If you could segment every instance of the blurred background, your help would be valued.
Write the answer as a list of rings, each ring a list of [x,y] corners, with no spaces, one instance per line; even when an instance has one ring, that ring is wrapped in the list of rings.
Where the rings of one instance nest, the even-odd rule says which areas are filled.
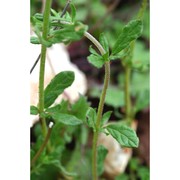
[[[149,2],[144,14],[143,21],[144,27],[142,35],[136,42],[132,60],[131,87],[131,93],[132,103],[136,110],[135,117],[137,124],[137,134],[140,140],[139,148],[133,149],[133,153],[123,173],[120,173],[114,177],[105,173],[102,175],[102,179],[129,180],[148,180],[149,178],[150,152],[149,154],[149,114],[150,111],[149,106],[149,63],[150,59],[149,54],[149,39],[150,35],[149,18],[150,18],[149,11]],[[119,32],[126,23],[136,17],[142,2],[141,0],[76,0],[72,1],[75,5],[77,12],[77,19],[89,26],[88,32],[98,39],[101,32],[104,32],[108,40],[110,47],[110,49],[115,42]],[[103,83],[104,75],[104,69],[102,68],[98,70],[87,61],[87,57],[90,53],[89,50],[90,42],[84,38],[78,42],[74,42],[66,46],[67,51],[71,62],[85,75],[87,82],[87,90],[85,94],[92,107],[97,107],[99,102],[99,98]],[[110,121],[121,121],[124,116],[124,91],[123,93],[124,85],[124,69],[121,60],[111,61],[111,78],[104,109],[104,112],[109,111],[113,111]],[[75,144],[76,139],[72,138],[67,145],[67,156],[65,153],[63,159],[68,170],[72,170],[75,169],[81,173],[81,179],[89,179],[88,173],[90,165],[88,167],[88,158],[83,161],[87,162],[85,167],[84,165],[84,171],[77,169],[78,165],[76,164],[80,156],[80,152],[76,151]],[[44,5],[44,0],[31,0],[31,15],[42,12]],[[51,7],[60,13],[66,4],[66,0],[53,0]],[[90,156],[88,150],[91,146],[91,134],[87,138],[87,142],[84,148],[86,151],[86,157]],[[73,150],[74,152],[73,158],[68,159],[69,155],[68,152]],[[31,141],[34,140],[33,130],[31,136]],[[85,137],[88,134],[84,133]]]

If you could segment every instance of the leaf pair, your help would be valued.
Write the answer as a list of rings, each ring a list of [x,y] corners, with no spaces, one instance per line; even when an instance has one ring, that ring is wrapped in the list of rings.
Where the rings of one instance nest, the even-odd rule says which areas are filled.
[[[88,108],[90,109],[88,109],[86,114],[87,120],[87,125],[92,128],[93,128],[93,131],[97,131],[96,126],[96,121],[97,115],[96,110],[91,107]],[[102,117],[101,122],[100,128],[105,124],[107,123],[111,115],[112,111],[107,111],[109,112],[104,113]]]
[[[120,124],[118,123],[110,124],[104,127],[102,126],[105,125],[107,123],[111,115],[112,111],[107,111],[109,112],[104,113],[101,120],[101,124],[100,128],[102,129],[101,131],[106,134],[108,134],[109,133],[113,138],[117,140],[120,145],[124,147],[138,147],[139,143],[139,140],[137,136],[135,131],[131,128],[124,124],[120,123]],[[96,117],[97,117],[95,109],[94,109],[90,107],[87,112],[86,117],[87,115],[87,123],[89,127],[93,128],[93,131],[97,131],[96,126]]]
[[[42,44],[47,47],[51,47],[52,45],[53,44],[62,42],[65,43],[69,43],[73,41],[76,41],[82,38],[84,34],[85,31],[87,31],[87,26],[79,22],[75,21],[76,15],[76,10],[73,4],[71,4],[71,16],[67,11],[66,13],[62,18],[59,13],[52,9],[51,10],[52,15],[50,17],[50,21],[49,25],[50,29],[47,39],[44,39],[41,35],[43,24],[43,14],[37,13],[33,16],[31,18],[31,24],[33,25],[34,29],[35,32],[37,36],[32,36],[31,39],[31,43],[36,44]]]
[[[92,46],[90,46],[89,51],[92,53],[90,54],[92,55],[88,56],[88,61],[93,65],[98,68],[101,68],[104,64],[107,60],[108,62],[109,52],[109,47],[108,42],[106,38],[102,32],[99,39],[100,43],[106,52],[104,55],[98,54],[95,49],[92,48]]]
[[[86,26],[79,22],[75,22],[74,24],[62,24],[60,29],[52,31],[49,36],[48,41],[54,44],[57,43],[63,42],[64,43],[70,43],[70,42],[79,40],[83,37],[84,33],[87,29],[87,26]]]
[[[88,58],[89,62],[93,65],[98,68],[101,68],[104,64],[105,62],[109,60],[113,60],[124,57],[126,55],[126,51],[125,53],[121,51],[123,50],[129,46],[132,41],[136,39],[141,35],[143,26],[141,20],[132,20],[121,30],[120,34],[117,39],[112,49],[111,55],[109,52],[109,45],[107,40],[103,33],[102,35],[101,33],[99,40],[106,53],[103,55],[98,54],[91,46],[89,50],[90,50],[91,54]]]

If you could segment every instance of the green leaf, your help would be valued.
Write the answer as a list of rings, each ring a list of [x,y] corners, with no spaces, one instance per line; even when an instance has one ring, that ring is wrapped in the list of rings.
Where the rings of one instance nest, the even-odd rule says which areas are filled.
[[[38,20],[43,21],[43,14],[39,13],[37,13],[33,16]]]
[[[72,19],[68,11],[67,10],[64,16],[64,19],[68,21],[72,21],[70,20]]]
[[[116,60],[122,58],[124,56],[117,54],[119,55],[111,55],[109,58],[109,60]]]
[[[62,100],[60,105],[61,105],[60,113],[67,114],[69,114],[69,105],[70,107],[69,101],[65,100],[67,101],[63,100]]]
[[[35,115],[39,114],[39,111],[37,107],[32,105],[30,107],[30,113],[31,115]]]
[[[123,29],[112,49],[112,55],[116,55],[117,54],[129,45],[131,41],[135,40],[136,39],[141,35],[143,27],[142,22],[141,20],[133,20],[129,22]]]
[[[71,125],[73,126],[82,124],[82,121],[74,116],[74,115],[59,113],[53,113],[51,114],[50,114],[53,119],[57,122],[59,122],[66,125]]]
[[[89,48],[89,51],[93,54],[97,56],[101,56],[101,55],[97,53],[95,49],[92,48],[92,44]]]
[[[102,34],[101,32],[100,37],[99,39],[100,43],[106,52],[109,54],[109,45],[107,39],[104,34],[103,32]]]
[[[108,125],[107,128],[108,131],[120,144],[121,145],[125,147],[138,147],[139,143],[139,138],[137,136],[135,131],[129,127],[124,125],[114,124],[112,125]]]
[[[128,51],[124,52],[126,51],[122,51],[114,55],[110,55],[109,58],[109,60],[113,60],[122,59],[126,57],[129,53],[129,48]]]
[[[61,72],[54,77],[51,81],[46,88],[44,92],[44,104],[45,108],[47,108],[51,105],[53,104],[53,103],[56,99],[64,90],[64,89],[68,87],[73,83],[74,79],[74,72],[70,71],[65,71]]]
[[[60,112],[61,108],[61,105],[59,104],[50,108],[47,108],[46,111],[47,112],[49,113]]]
[[[51,12],[53,16],[58,17],[59,17],[59,13],[55,11],[55,10],[51,8]]]
[[[80,97],[77,102],[72,105],[72,108],[71,113],[79,119],[83,120],[84,122],[86,119],[86,113],[89,107],[89,103],[88,103],[86,98],[82,95],[80,95]]]
[[[104,113],[102,117],[101,124],[102,125],[106,124],[108,121],[112,113],[112,111],[107,111],[109,112]]]
[[[34,44],[41,44],[47,47],[51,47],[52,46],[52,42],[50,42],[44,39],[41,35],[40,29],[36,24],[34,27],[34,32],[36,33],[37,37],[32,36],[31,39],[31,43]]]
[[[96,113],[95,109],[91,108],[93,107],[89,107],[89,108],[86,114],[87,120],[87,122],[88,126],[93,128],[94,131],[95,129],[96,115]]]
[[[97,152],[98,150],[97,154],[98,152],[97,163],[98,161],[97,169],[99,177],[103,172],[104,170],[104,161],[106,156],[108,152],[108,151],[104,146],[100,145],[101,146],[98,146]]]
[[[46,40],[42,37],[41,36],[41,40],[40,40],[42,45],[46,46],[47,47],[51,47],[53,43]]]
[[[33,44],[40,44],[39,38],[37,37],[32,36],[30,39],[30,42]]]
[[[99,68],[101,68],[105,62],[103,57],[99,54],[97,53],[95,49],[91,48],[93,47],[91,46],[90,45],[89,50],[92,54],[89,54],[91,55],[87,57],[87,58],[89,62],[90,63],[96,67]]]
[[[89,62],[90,63],[94,66],[98,68],[101,68],[105,62],[104,63],[103,57],[99,55],[99,56],[92,54],[91,55],[87,57]]]
[[[72,22],[75,22],[76,14],[76,9],[74,5],[74,4],[71,3],[70,6],[71,10]]]
[[[79,22],[77,22],[73,24],[61,24],[61,29],[56,30],[51,32],[50,36],[48,40],[49,41],[53,43],[57,43],[61,42],[68,43],[72,41],[76,41],[81,39],[84,35],[84,32],[88,29],[86,28],[88,27],[83,24]]]
[[[33,16],[31,16],[30,19],[31,23],[33,27],[33,31],[34,29],[36,32],[36,28],[39,28],[37,29],[42,30],[43,25],[43,21],[39,20]]]

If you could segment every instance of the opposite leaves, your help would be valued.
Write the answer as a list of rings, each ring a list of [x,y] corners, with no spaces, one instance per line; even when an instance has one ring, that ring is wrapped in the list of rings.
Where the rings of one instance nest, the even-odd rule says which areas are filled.
[[[130,42],[136,39],[141,35],[143,27],[142,22],[141,20],[133,20],[129,22],[123,29],[117,40],[112,49],[112,54],[113,56],[119,53],[120,52],[130,44]]]
[[[122,125],[115,124],[107,126],[107,131],[119,142],[121,146],[126,147],[138,147],[139,143],[139,140],[134,130],[129,127],[125,125]]]
[[[99,39],[100,43],[104,49],[106,53],[103,55],[98,54],[90,45],[89,52],[90,50],[91,54],[92,55],[88,56],[88,61],[93,65],[98,68],[101,68],[104,64],[107,60],[108,62],[109,56],[109,45],[107,40],[103,33],[101,33]]]
[[[73,83],[74,79],[74,72],[70,71],[64,71],[62,72],[61,72],[54,77],[51,81],[46,88],[44,92],[44,104],[45,108],[47,108],[51,105],[53,104],[56,99],[64,90],[64,89],[68,87]]]

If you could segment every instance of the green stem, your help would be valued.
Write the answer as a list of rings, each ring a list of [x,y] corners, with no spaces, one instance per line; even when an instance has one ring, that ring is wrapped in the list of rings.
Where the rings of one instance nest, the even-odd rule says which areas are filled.
[[[132,108],[131,101],[130,86],[131,69],[128,65],[127,65],[125,67],[125,108],[126,120],[129,122],[131,122],[132,117],[131,116],[131,106]]]
[[[39,80],[39,109],[40,115],[44,110],[44,83],[45,67],[46,51],[46,46],[42,45],[41,48],[41,58],[40,63]],[[50,11],[52,0],[46,0],[44,13],[43,22],[43,32],[42,36],[46,41],[49,30],[49,19]],[[46,136],[47,132],[47,127],[46,123],[45,118],[40,118],[40,119],[42,126],[42,130],[44,137]]]
[[[137,19],[142,19],[146,8],[147,6],[147,0],[143,0],[141,5],[141,9],[140,7],[137,17]]]
[[[102,117],[103,110],[106,94],[107,89],[109,84],[110,78],[110,62],[108,61],[106,62],[105,63],[105,71],[104,84],[100,99],[100,103],[99,101],[97,116],[96,123],[95,127],[96,125],[95,131],[93,133],[93,139],[92,156],[92,172],[93,180],[97,180],[98,179],[97,170],[97,144],[98,136],[99,132],[100,124]],[[91,35],[87,32],[86,31],[84,35],[99,49],[99,50],[102,56],[103,55],[106,53],[105,51],[99,42]]]

